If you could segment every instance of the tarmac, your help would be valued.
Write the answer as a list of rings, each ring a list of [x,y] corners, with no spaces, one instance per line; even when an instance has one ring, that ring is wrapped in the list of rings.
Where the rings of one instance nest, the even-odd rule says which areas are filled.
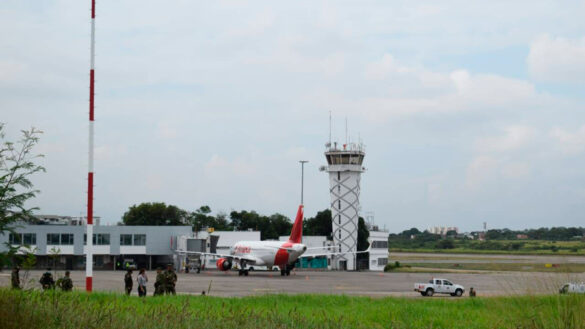
[[[585,282],[585,273],[502,272],[468,273],[403,273],[316,271],[293,271],[289,277],[282,277],[279,272],[257,271],[250,272],[249,276],[239,276],[237,271],[220,272],[216,270],[209,270],[199,273],[178,273],[178,280],[176,290],[178,294],[201,294],[203,290],[210,296],[237,297],[270,294],[327,294],[377,297],[398,296],[424,298],[414,291],[414,284],[418,282],[427,282],[434,277],[447,279],[466,288],[465,297],[473,286],[479,296],[496,296],[550,294],[557,293],[562,284],[572,281]],[[93,284],[94,291],[124,292],[124,271],[94,271]],[[43,271],[29,271],[27,280],[22,277],[27,273],[21,270],[21,282],[28,281],[27,287],[40,288],[38,281]],[[71,275],[76,290],[85,290],[85,271],[72,271]],[[10,270],[0,271],[0,286],[10,286]],[[147,288],[148,296],[153,294],[156,271],[147,272],[149,280]],[[137,295],[137,285],[135,280],[132,295]],[[61,270],[56,271],[56,277],[62,276],[65,272]],[[132,275],[136,278],[137,272]]]

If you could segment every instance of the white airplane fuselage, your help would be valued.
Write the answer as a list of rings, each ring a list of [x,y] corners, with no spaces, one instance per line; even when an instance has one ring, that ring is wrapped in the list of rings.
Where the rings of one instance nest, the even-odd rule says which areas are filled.
[[[250,258],[254,258],[255,260],[254,265],[271,267],[276,265],[282,268],[294,263],[306,250],[307,248],[303,243],[294,243],[286,241],[240,241],[233,246],[230,250],[230,255],[235,257]]]

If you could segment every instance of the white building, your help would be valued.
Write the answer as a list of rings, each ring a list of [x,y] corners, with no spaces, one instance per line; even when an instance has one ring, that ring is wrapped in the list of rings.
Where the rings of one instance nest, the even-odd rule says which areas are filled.
[[[340,148],[337,147],[337,143],[328,143],[325,154],[328,164],[320,169],[329,173],[332,221],[332,230],[333,242],[341,252],[357,252],[358,215],[360,208],[359,198],[360,194],[360,184],[361,174],[365,169],[362,165],[365,155],[365,151],[362,144],[345,144]],[[351,253],[337,258],[334,267],[342,270],[356,270],[356,255]]]
[[[369,231],[369,236],[368,241],[370,245],[369,248],[369,269],[373,271],[383,271],[386,264],[388,264],[389,253],[388,250],[388,239],[389,233],[381,231]]]
[[[437,226],[435,227],[430,227],[426,230],[430,233],[434,234],[445,235],[450,231],[454,231],[458,233],[459,233],[459,231],[458,227],[455,227]]]

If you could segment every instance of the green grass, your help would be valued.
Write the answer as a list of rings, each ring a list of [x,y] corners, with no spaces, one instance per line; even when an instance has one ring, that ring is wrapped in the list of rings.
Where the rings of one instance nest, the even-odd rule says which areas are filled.
[[[88,294],[81,292],[68,293],[28,291],[14,291],[0,288],[0,328],[8,329],[15,328],[101,328],[269,328],[474,328],[585,328],[585,295],[557,296],[538,296],[491,298],[377,298],[323,295],[273,295],[239,298],[224,298],[205,296],[170,296],[141,299],[113,293],[96,293]]]
[[[434,248],[435,242],[421,243],[415,240],[408,240],[406,241],[396,242],[390,241],[390,252],[403,252],[448,253],[481,254],[505,254],[528,255],[585,255],[585,242],[579,241],[557,241],[535,240],[491,240],[487,241],[465,240],[453,240],[454,248],[448,249]],[[513,248],[515,245],[517,249]]]
[[[460,270],[481,271],[510,271],[533,272],[569,273],[581,273],[585,272],[585,264],[558,264],[558,266],[552,267],[546,267],[545,264],[539,263],[499,263],[495,262],[477,263],[458,263],[456,259],[452,259],[452,263],[421,263],[407,262],[403,264],[416,268]]]

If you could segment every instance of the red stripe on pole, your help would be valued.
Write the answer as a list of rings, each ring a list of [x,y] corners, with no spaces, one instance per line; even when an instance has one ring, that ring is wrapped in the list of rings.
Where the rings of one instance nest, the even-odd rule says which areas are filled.
[[[93,18],[91,19],[95,18],[95,0],[92,0],[91,18]]]
[[[87,212],[87,224],[89,225],[93,225],[93,172],[89,172],[88,175],[88,191]]]
[[[90,72],[90,100],[89,119],[90,121],[94,121],[94,80],[95,74],[93,69],[91,69]]]
[[[92,277],[86,277],[86,290],[87,292],[91,292],[92,290]]]

